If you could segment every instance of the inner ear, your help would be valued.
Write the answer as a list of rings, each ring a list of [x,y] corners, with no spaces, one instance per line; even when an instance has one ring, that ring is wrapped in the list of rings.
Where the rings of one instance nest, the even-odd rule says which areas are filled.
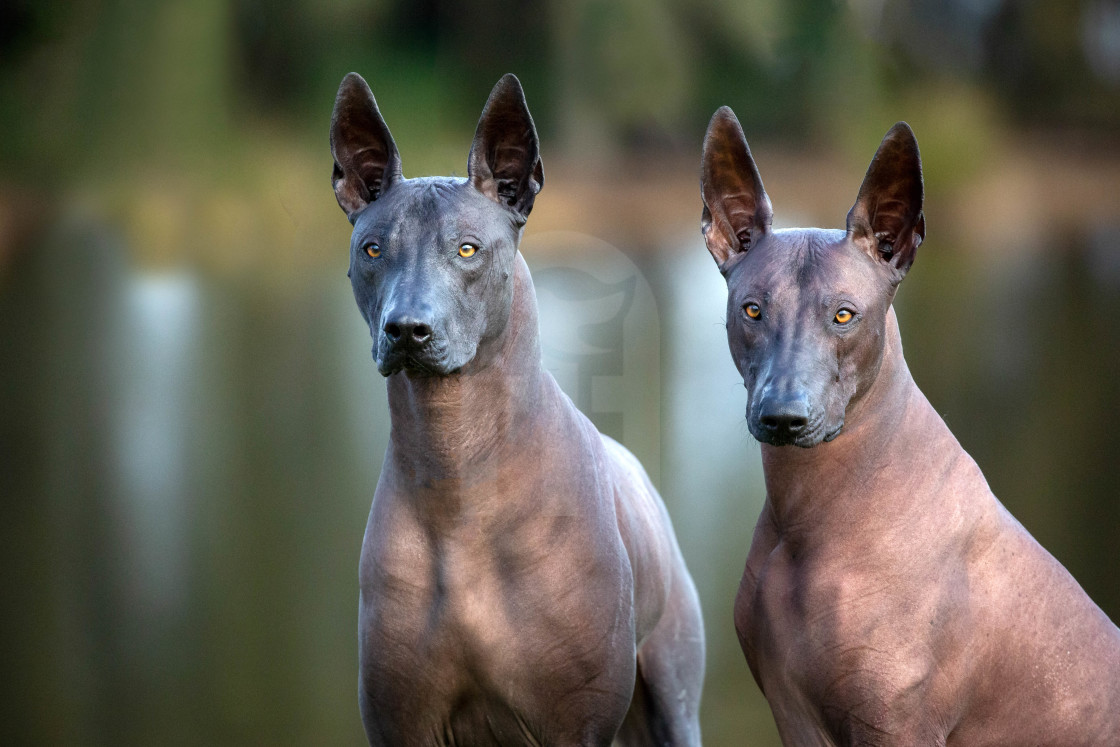
[[[495,85],[481,115],[468,158],[468,179],[476,189],[494,201],[514,210],[524,219],[529,215],[536,197],[544,183],[543,166],[540,158],[538,136],[520,83],[514,74],[506,74]]]
[[[332,181],[338,203],[353,224],[360,211],[387,191],[390,185],[402,176],[399,152],[366,81],[356,73],[350,73],[343,79],[337,95],[331,122],[330,141],[334,162]]]
[[[725,106],[716,111],[710,123],[704,142],[702,161],[701,191],[704,205],[702,213],[702,229],[707,247],[717,263],[721,265],[733,256],[746,251],[759,235],[768,231],[772,221],[772,206],[763,186],[761,178],[739,122],[731,109]]]
[[[856,200],[847,217],[848,235],[873,258],[886,263],[895,271],[897,280],[901,280],[913,263],[917,249],[926,235],[923,211],[924,191],[920,155],[916,139],[910,127],[904,122],[898,122],[886,134],[867,171]]]

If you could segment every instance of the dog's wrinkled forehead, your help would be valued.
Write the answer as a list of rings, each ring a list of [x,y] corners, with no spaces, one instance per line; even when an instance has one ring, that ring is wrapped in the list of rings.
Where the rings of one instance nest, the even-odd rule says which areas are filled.
[[[749,251],[735,261],[728,274],[729,286],[741,292],[776,297],[814,293],[829,295],[836,293],[867,293],[886,288],[884,278],[880,278],[873,261],[849,241],[845,232],[840,230],[792,228],[773,231]]]
[[[458,236],[468,236],[475,241],[488,241],[498,238],[494,233],[507,233],[503,228],[516,232],[516,228],[507,217],[508,213],[474,189],[465,179],[445,177],[425,177],[400,181],[380,199],[370,204],[356,219],[353,234],[353,241],[357,243],[373,237],[383,241],[400,240],[407,237],[411,244],[440,238],[450,240]],[[506,220],[495,220],[496,215]]]

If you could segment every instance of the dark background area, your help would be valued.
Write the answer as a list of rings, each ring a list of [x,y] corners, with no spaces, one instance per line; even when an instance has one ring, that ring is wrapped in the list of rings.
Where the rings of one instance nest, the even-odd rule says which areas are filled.
[[[790,0],[622,0],[455,2],[77,0],[67,4],[14,1],[0,5],[0,499],[0,666],[5,675],[0,741],[6,744],[362,744],[356,700],[356,571],[360,541],[387,436],[384,389],[345,278],[349,228],[331,193],[327,125],[338,81],[352,69],[367,78],[402,152],[406,175],[463,173],[473,128],[491,86],[506,71],[521,77],[540,135],[547,179],[522,245],[540,289],[547,364],[585,411],[640,456],[664,495],[704,603],[710,651],[702,724],[709,745],[777,744],[769,714],[737,647],[729,613],[762,495],[758,450],[742,422],[745,397],[725,348],[722,282],[699,240],[698,150],[709,116],[723,103],[737,111],[775,206],[777,224],[840,227],[880,137],[898,119],[912,124],[923,150],[928,238],[896,301],[912,373],[1008,507],[1114,619],[1120,619],[1120,376],[1120,3],[1100,0]],[[617,367],[589,368],[581,348],[547,344],[612,318],[618,333],[598,341]],[[576,302],[590,295],[553,267],[577,270],[588,288],[638,287],[619,314]]]

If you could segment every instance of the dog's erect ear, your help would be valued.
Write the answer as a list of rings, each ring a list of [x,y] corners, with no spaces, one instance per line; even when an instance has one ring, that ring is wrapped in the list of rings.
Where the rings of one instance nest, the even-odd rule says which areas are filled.
[[[544,180],[537,133],[520,83],[514,74],[506,74],[497,83],[491,93],[480,118],[468,158],[468,179],[476,189],[493,200],[516,211],[523,219],[528,217],[537,194],[543,186]]]
[[[334,162],[332,182],[338,202],[352,223],[360,211],[383,194],[402,173],[399,153],[390,132],[379,111],[373,95],[365,80],[356,73],[350,73],[344,77],[337,94],[331,122],[330,141]]]
[[[894,283],[900,282],[914,261],[917,249],[926,235],[923,208],[924,192],[919,148],[911,128],[904,122],[898,122],[888,131],[870,165],[853,206],[847,215],[847,230],[850,237],[875,259],[885,262],[895,271]]]
[[[702,229],[707,247],[717,263],[722,266],[732,256],[747,251],[752,241],[769,230],[773,214],[770,200],[763,187],[762,181],[739,122],[731,108],[724,106],[716,111],[708,127],[703,146],[701,188],[703,202]]]

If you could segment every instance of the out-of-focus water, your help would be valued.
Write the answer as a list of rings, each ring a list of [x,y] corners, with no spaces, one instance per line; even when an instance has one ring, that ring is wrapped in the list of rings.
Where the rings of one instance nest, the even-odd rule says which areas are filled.
[[[0,477],[4,495],[2,644],[8,710],[0,734],[6,744],[361,744],[363,739],[356,703],[356,572],[360,540],[388,435],[384,381],[372,366],[369,335],[354,308],[343,266],[288,282],[219,279],[188,271],[146,272],[129,267],[114,236],[97,228],[72,228],[14,262],[0,278]],[[908,361],[919,384],[981,466],[997,494],[1114,619],[1120,619],[1120,324],[1120,246],[1114,226],[1102,226],[1014,253],[925,246],[897,301]],[[530,234],[523,247],[538,285],[545,363],[586,413],[640,456],[663,493],[703,602],[710,652],[703,714],[707,744],[777,744],[768,711],[742,659],[731,623],[731,606],[763,494],[758,450],[742,421],[746,397],[725,346],[723,281],[691,226],[660,247],[615,247],[582,235]]]

